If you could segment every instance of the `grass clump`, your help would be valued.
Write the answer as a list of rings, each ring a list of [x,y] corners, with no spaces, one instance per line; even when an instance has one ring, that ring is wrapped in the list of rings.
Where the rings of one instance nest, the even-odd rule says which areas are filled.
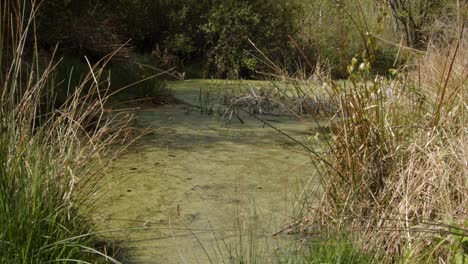
[[[68,85],[69,96],[59,108],[55,108],[51,94],[56,84],[53,78],[57,63],[51,62],[41,67],[32,37],[34,20],[37,9],[35,2],[16,3],[8,2],[0,2],[0,20],[2,25],[0,39],[0,79],[1,83],[0,108],[0,224],[0,263],[19,263],[76,262],[80,263],[117,262],[100,251],[105,249],[100,246],[89,222],[82,215],[90,208],[89,200],[101,169],[105,165],[99,158],[111,144],[123,141],[130,130],[125,128],[131,116],[125,115],[110,115],[104,106],[108,97],[107,88],[99,80],[110,57],[106,58],[95,65],[88,64],[89,71],[76,86]]]
[[[287,263],[306,263],[315,264],[323,263],[346,264],[355,264],[378,263],[378,256],[367,253],[358,247],[348,235],[342,235],[320,236],[308,242],[306,252],[301,252],[298,254],[287,257]]]
[[[382,252],[382,263],[417,263],[426,262],[463,263],[468,257],[466,245],[468,234],[466,223],[468,200],[466,117],[467,40],[463,33],[465,28],[460,24],[456,38],[445,46],[429,46],[426,53],[416,52],[412,55],[415,59],[400,69],[391,69],[389,78],[372,74],[373,56],[376,46],[371,35],[368,40],[365,54],[354,59],[347,69],[350,76],[348,82],[325,81],[324,86],[338,110],[332,120],[332,135],[327,153],[319,157],[327,166],[323,167],[321,179],[324,190],[319,207],[311,207],[298,228],[307,233],[313,229],[356,230],[356,239],[363,241],[361,249]]]

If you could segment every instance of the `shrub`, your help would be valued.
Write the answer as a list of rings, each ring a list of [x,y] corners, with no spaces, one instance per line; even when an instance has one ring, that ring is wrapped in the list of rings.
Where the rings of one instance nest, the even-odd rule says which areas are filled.
[[[115,56],[129,57],[130,47],[122,47],[129,39],[121,27],[122,22],[119,17],[110,7],[107,3],[99,1],[68,1],[55,0],[44,2],[42,8],[38,11],[37,18],[37,35],[39,47],[43,48],[52,53],[57,43],[60,51],[71,55],[86,56],[95,61],[117,50],[119,51]]]
[[[261,1],[256,1],[252,3],[248,1],[224,1],[213,8],[202,28],[206,36],[209,47],[207,51],[208,55],[208,68],[215,76],[224,77],[250,77],[263,66],[254,54],[257,54],[257,50],[249,41],[250,38],[262,53],[274,60],[278,60],[282,62],[291,54],[288,44],[288,35],[295,33],[296,6],[289,2],[270,0],[265,0]]]

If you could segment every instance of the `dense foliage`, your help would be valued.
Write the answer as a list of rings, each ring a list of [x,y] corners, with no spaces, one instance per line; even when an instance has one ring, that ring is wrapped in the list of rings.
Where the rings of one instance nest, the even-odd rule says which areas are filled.
[[[129,40],[128,47],[132,46],[136,51],[157,53],[159,58],[169,55],[174,58],[168,63],[180,66],[196,62],[206,66],[206,75],[220,77],[249,77],[259,65],[259,61],[250,54],[256,50],[249,40],[256,44],[258,48],[268,56],[284,61],[290,51],[288,44],[288,36],[296,31],[297,5],[287,2],[275,0],[243,1],[213,1],[209,0],[167,1],[132,0],[108,1],[71,1],[54,0],[45,2],[39,17],[38,28],[41,48],[51,51],[59,42],[59,49],[67,53],[99,58],[111,52]],[[128,57],[129,49],[125,48],[120,51],[120,56]]]
[[[423,50],[430,39],[439,39],[447,34],[446,22],[454,19],[455,4],[448,1],[419,0],[415,1],[376,1],[364,0],[360,1],[326,0],[315,1],[245,0],[180,0],[166,1],[138,0],[100,1],[50,0],[43,3],[37,24],[40,47],[51,52],[58,42],[61,52],[98,59],[126,43],[126,47],[121,49],[118,55],[129,58],[134,51],[147,54],[151,53],[160,66],[168,68],[178,66],[180,71],[186,70],[188,65],[196,65],[199,77],[250,78],[258,76],[255,72],[268,70],[264,62],[265,56],[291,73],[304,66],[304,57],[296,55],[303,52],[310,61],[328,64],[334,77],[345,78],[347,74],[346,67],[349,60],[361,52],[366,43],[366,33],[376,34],[392,42],[398,43],[402,37],[409,46]],[[376,71],[383,73],[393,64],[398,49],[391,45],[383,47],[376,53],[378,65],[373,66]],[[290,36],[296,44],[291,45]]]
[[[207,54],[208,58],[208,64],[212,70],[222,77],[250,76],[260,63],[252,54],[258,55],[258,51],[264,52],[267,56],[278,60],[282,59],[287,61],[291,54],[291,50],[288,46],[288,34],[293,34],[294,30],[294,6],[286,2],[266,0],[252,2],[253,4],[248,1],[223,1],[209,16],[207,21],[202,28],[203,32],[206,33],[207,45],[210,47]],[[249,40],[253,42],[259,50],[257,50]]]

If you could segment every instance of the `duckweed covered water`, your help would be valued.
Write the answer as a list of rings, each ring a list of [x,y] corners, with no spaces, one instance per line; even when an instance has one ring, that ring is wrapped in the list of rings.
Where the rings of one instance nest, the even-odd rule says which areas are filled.
[[[104,196],[98,203],[99,212],[94,216],[100,230],[126,229],[121,232],[109,233],[108,236],[120,241],[127,257],[125,263],[220,263],[224,261],[235,261],[238,255],[248,256],[247,251],[239,252],[246,246],[250,252],[267,261],[271,254],[280,251],[286,241],[280,237],[272,237],[273,233],[290,221],[297,198],[305,185],[313,175],[314,169],[306,152],[299,146],[257,120],[243,115],[244,125],[234,119],[229,125],[216,115],[200,114],[199,109],[184,105],[167,105],[152,109],[146,109],[137,113],[138,126],[154,128],[154,133],[144,137],[141,146],[136,148],[113,164],[100,191]],[[200,88],[216,90],[233,87],[232,83],[208,81],[186,81],[171,83],[177,97],[191,104],[197,104]],[[314,122],[294,120],[284,117],[270,117],[263,117],[285,132],[300,140],[314,134]],[[308,188],[315,188],[317,183],[313,182]]]

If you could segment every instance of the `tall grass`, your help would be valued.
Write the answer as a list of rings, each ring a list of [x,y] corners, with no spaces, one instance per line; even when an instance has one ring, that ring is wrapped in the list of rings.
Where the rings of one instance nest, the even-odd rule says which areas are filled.
[[[99,157],[112,144],[125,141],[129,131],[125,127],[130,118],[128,115],[110,115],[106,109],[105,103],[109,96],[106,90],[106,82],[100,81],[103,69],[110,57],[105,58],[95,65],[89,65],[89,72],[76,87],[68,86],[69,97],[59,109],[55,109],[50,94],[55,86],[54,71],[58,65],[52,60],[46,64],[40,62],[34,43],[34,18],[38,8],[36,1],[26,2],[1,1],[0,6],[0,19],[2,27],[0,31],[0,79],[1,83],[0,114],[0,263],[23,263],[72,262],[85,263],[105,261],[117,262],[100,252],[96,239],[92,234],[91,225],[82,215],[86,208],[101,169],[105,164]]]
[[[451,43],[431,45],[426,52],[415,52],[411,61],[403,67],[391,70],[391,78],[372,74],[373,59],[367,54],[355,58],[347,68],[350,75],[348,82],[326,81],[324,86],[338,111],[332,119],[332,136],[327,153],[321,157],[328,163],[322,172],[321,180],[324,190],[319,207],[310,208],[298,228],[308,233],[312,230],[351,230],[357,233],[357,239],[364,240],[363,249],[382,253],[382,262],[389,263],[399,262],[410,263],[464,263],[468,258],[467,243],[468,239],[467,212],[468,207],[467,148],[466,114],[467,106],[466,82],[468,75],[468,45],[463,22],[456,26],[458,32]],[[366,50],[372,52],[376,47],[370,34]]]
[[[172,91],[166,87],[166,82],[157,77],[164,74],[170,75],[171,70],[163,71],[151,65],[151,61],[145,64],[141,63],[146,61],[142,58],[139,58],[136,54],[132,54],[133,58],[123,61],[113,57],[110,63],[103,66],[103,70],[100,74],[104,77],[100,87],[109,87],[109,93],[112,93],[112,101],[117,101],[122,104],[135,101],[144,102],[151,102],[155,104],[159,104],[174,101]],[[89,63],[77,57],[69,56],[65,56],[61,58],[60,63],[54,71],[54,79],[58,80],[54,88],[56,105],[63,103],[68,95],[67,91],[72,87],[80,86],[83,80],[89,72]]]

